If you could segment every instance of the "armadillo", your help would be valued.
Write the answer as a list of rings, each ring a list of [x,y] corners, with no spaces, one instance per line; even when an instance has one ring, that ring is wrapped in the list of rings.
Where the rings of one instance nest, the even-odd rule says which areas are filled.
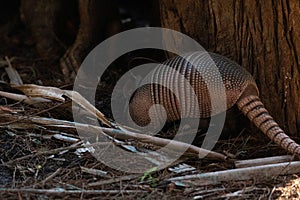
[[[300,155],[300,145],[290,138],[279,126],[265,108],[259,97],[259,91],[254,79],[245,69],[233,61],[225,57],[215,53],[206,53],[192,52],[189,56],[197,60],[196,64],[192,64],[181,56],[175,57],[164,62],[162,66],[158,67],[152,76],[152,80],[163,84],[147,84],[137,89],[130,99],[129,106],[129,112],[131,117],[136,124],[140,126],[145,126],[150,123],[153,115],[157,120],[160,116],[160,111],[153,112],[149,117],[149,110],[154,104],[159,104],[164,107],[167,117],[167,121],[174,121],[180,119],[181,116],[192,117],[207,118],[219,112],[225,112],[218,109],[216,113],[212,113],[212,107],[209,93],[205,82],[202,77],[205,76],[210,80],[214,80],[215,74],[210,72],[209,67],[213,62],[218,69],[225,87],[226,99],[220,99],[226,102],[227,110],[236,104],[238,108],[246,116],[267,136],[273,141],[284,149],[291,153]],[[188,80],[194,90],[198,99],[199,113],[193,112],[193,103],[189,97],[190,93],[185,91],[185,87],[174,74],[168,71],[168,67],[176,70]],[[180,105],[185,105],[184,110],[180,107],[178,101],[172,92],[165,87],[166,82],[181,91],[181,99],[184,103]],[[182,110],[188,111],[183,115],[179,115]],[[213,90],[216,92],[219,90]]]

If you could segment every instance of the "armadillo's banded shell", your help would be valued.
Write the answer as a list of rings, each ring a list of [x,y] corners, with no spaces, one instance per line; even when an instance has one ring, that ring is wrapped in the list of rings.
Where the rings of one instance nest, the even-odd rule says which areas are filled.
[[[140,125],[144,125],[149,123],[149,117],[145,117],[148,105],[159,104],[164,106],[167,113],[167,117],[169,121],[177,120],[181,118],[194,117],[206,118],[224,111],[234,105],[241,95],[247,86],[252,85],[257,89],[255,82],[250,74],[243,68],[234,62],[218,54],[203,52],[195,52],[179,56],[168,60],[156,68],[151,76],[151,84],[138,89],[132,98],[129,108],[133,120]],[[153,113],[153,117],[157,118],[162,114],[159,108]],[[192,99],[194,91],[196,95],[196,99]],[[199,110],[195,109],[198,100]],[[212,97],[214,101],[210,101]],[[143,108],[141,111],[141,105]]]

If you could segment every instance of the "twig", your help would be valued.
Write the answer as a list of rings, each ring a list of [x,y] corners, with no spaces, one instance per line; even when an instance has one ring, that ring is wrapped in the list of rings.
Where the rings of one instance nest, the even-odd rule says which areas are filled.
[[[102,170],[95,169],[83,167],[81,165],[81,168],[82,172],[83,172],[97,176],[99,176],[107,178],[112,178],[111,176],[107,174],[108,173]]]
[[[35,116],[42,114],[46,112],[48,112],[54,109],[70,102],[71,101],[67,101],[67,102],[60,103],[51,107],[40,111],[31,115],[27,116],[18,116],[17,119],[7,122],[3,123],[0,123],[0,126],[3,126],[18,122],[22,121],[23,120],[30,119]]]
[[[109,127],[114,127],[114,125],[106,118],[102,112],[101,112],[93,105],[87,100],[79,93],[75,91],[64,90],[64,95],[65,95],[71,99],[72,101],[76,103],[82,107],[90,113],[93,114],[106,125]]]
[[[43,194],[52,195],[50,194],[56,195],[75,194],[116,194],[125,193],[129,194],[142,193],[147,193],[147,191],[137,190],[83,190],[66,190],[62,188],[49,189],[45,189],[23,188],[13,188],[15,189],[9,188],[0,188],[0,192],[21,193],[32,193]]]
[[[58,168],[56,171],[42,181],[41,183],[44,184],[48,181],[52,179],[62,171],[62,168]]]
[[[1,91],[0,90],[0,95],[7,98],[17,101],[27,103],[25,104],[31,105],[39,103],[50,103],[51,101],[52,100],[44,99],[46,98],[36,97],[29,97],[25,95],[12,93]]]
[[[128,181],[133,179],[136,178],[140,177],[140,175],[129,175],[125,176],[114,178],[108,180],[104,180],[96,182],[90,183],[86,186],[90,187],[101,186],[103,185],[110,184],[122,181]]]
[[[231,193],[225,194],[219,197],[222,198],[229,198],[240,197],[244,196],[245,198],[245,194],[248,193],[252,192],[256,190],[262,190],[264,191],[268,189],[266,188],[259,188],[251,186],[252,187],[247,187],[237,191]]]
[[[51,150],[38,152],[33,154],[31,154],[11,160],[3,164],[6,165],[11,165],[22,160],[43,155],[52,154],[57,154],[63,151],[69,150],[73,150],[81,148],[86,148],[98,146],[103,145],[107,145],[108,142],[98,142],[98,143],[82,145],[77,146],[73,146],[63,147]],[[111,144],[110,142],[109,144]]]

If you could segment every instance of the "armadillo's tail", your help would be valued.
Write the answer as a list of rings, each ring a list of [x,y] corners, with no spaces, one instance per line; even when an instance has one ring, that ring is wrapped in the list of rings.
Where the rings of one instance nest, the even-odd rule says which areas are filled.
[[[248,95],[250,96],[243,97],[237,101],[237,105],[240,110],[266,135],[273,141],[284,149],[293,154],[297,154],[300,155],[300,145],[298,144],[287,135],[284,132],[274,120],[270,115],[268,111],[264,108],[263,104],[259,98],[258,96],[252,95]]]

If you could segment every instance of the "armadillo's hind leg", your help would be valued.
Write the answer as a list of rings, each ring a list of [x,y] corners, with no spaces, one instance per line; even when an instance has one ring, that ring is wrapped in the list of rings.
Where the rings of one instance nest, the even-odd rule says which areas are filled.
[[[277,144],[286,150],[293,154],[297,154],[300,155],[300,145],[298,144],[287,135],[284,132],[274,120],[272,117],[264,107],[261,101],[258,96],[254,95],[249,95],[247,96],[242,97],[237,101],[237,105],[240,110],[266,135]]]

